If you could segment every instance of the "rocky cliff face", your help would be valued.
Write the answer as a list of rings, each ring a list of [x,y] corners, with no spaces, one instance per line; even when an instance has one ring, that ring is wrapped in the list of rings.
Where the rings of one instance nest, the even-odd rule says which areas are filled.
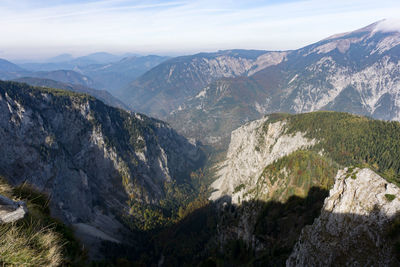
[[[124,216],[129,216],[129,201],[156,204],[165,197],[164,183],[184,181],[199,161],[200,153],[197,147],[181,136],[163,122],[151,119],[143,115],[109,107],[91,97],[64,91],[30,87],[24,84],[0,82],[0,145],[3,155],[0,160],[0,172],[13,186],[27,182],[50,195],[52,214],[65,222],[76,226],[79,233],[102,239],[123,242],[124,236],[124,228],[120,222]]]
[[[211,197],[212,201],[225,196],[231,197],[233,203],[239,204],[241,200],[254,200],[256,195],[258,179],[261,175],[265,167],[277,160],[299,149],[313,146],[317,141],[306,138],[303,133],[299,132],[292,134],[285,134],[285,121],[278,121],[274,123],[266,124],[268,117],[263,118],[263,119],[251,122],[243,126],[232,132],[231,140],[225,160],[218,166],[217,179],[211,186],[216,191],[212,193]]]
[[[400,211],[400,202],[398,198],[400,190],[396,185],[390,183],[369,169],[351,169],[347,168],[338,172],[334,186],[330,191],[329,196],[325,201],[321,214],[312,225],[304,228],[292,254],[287,261],[287,266],[329,266],[333,265],[342,266],[394,266],[400,264],[394,256],[394,252],[391,243],[387,237],[387,231],[394,218]]]

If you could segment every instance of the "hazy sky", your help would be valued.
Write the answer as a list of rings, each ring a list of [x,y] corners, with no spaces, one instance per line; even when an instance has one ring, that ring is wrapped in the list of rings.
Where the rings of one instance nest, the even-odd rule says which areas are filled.
[[[0,0],[0,57],[11,59],[48,57],[63,53],[70,53],[76,56],[99,51],[105,51],[114,53],[131,52],[167,54],[173,55],[233,48],[278,50],[295,49],[319,40],[336,33],[351,31],[382,19],[400,17],[400,0],[263,0],[187,0],[166,1],[86,0]]]

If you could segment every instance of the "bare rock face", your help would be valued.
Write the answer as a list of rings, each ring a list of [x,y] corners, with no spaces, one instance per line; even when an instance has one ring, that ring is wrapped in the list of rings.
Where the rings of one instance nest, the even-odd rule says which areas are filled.
[[[7,223],[11,223],[23,218],[28,211],[24,202],[22,201],[16,202],[4,196],[0,195],[0,224]]]
[[[389,183],[370,169],[346,169],[338,172],[334,186],[330,191],[329,197],[325,201],[320,217],[316,219],[312,225],[305,227],[291,255],[286,262],[287,266],[391,266],[398,266],[399,262],[394,258],[392,248],[386,237],[387,228],[392,220],[400,211],[400,190],[396,185]]]
[[[242,200],[250,200],[254,199],[254,194],[251,194],[254,190],[257,184],[257,180],[266,166],[272,163],[276,160],[289,154],[299,149],[313,146],[317,140],[311,140],[305,137],[303,133],[285,134],[285,121],[271,122],[265,130],[263,127],[268,117],[255,121],[249,123],[232,132],[231,140],[225,161],[220,164],[218,174],[219,178],[210,186],[217,191],[212,193],[211,199],[216,200],[224,196],[228,196],[232,199],[232,203],[238,203]]]

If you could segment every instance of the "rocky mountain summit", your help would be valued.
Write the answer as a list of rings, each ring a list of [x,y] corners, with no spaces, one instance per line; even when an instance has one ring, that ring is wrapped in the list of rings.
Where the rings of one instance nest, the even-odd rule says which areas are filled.
[[[107,106],[101,102],[89,96],[60,90],[32,87],[25,84],[10,82],[0,82],[0,144],[4,155],[0,160],[0,174],[13,185],[27,183],[50,196],[50,207],[53,215],[68,224],[76,227],[78,235],[96,239],[118,242],[129,242],[126,228],[124,221],[131,217],[130,212],[133,203],[156,205],[168,195],[164,188],[170,183],[184,183],[192,170],[196,168],[202,157],[198,147],[177,133],[166,124],[137,113],[131,113]]]

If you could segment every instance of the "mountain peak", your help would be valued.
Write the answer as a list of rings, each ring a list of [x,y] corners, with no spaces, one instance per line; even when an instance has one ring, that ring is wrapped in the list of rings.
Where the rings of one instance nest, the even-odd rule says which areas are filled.
[[[379,31],[382,32],[400,32],[400,20],[396,19],[384,19],[377,21],[369,25],[354,31],[347,32],[335,34],[330,36],[327,38],[323,39],[323,41],[328,40],[336,39],[345,37],[345,36],[356,33],[371,33],[373,34]]]
[[[11,62],[7,60],[0,58],[0,71],[12,72],[19,71],[23,71],[23,69]]]
[[[376,31],[377,27],[383,22],[387,20],[385,19],[381,20],[380,20],[373,23],[367,26],[357,30],[353,31],[353,33],[366,32],[372,32]]]

